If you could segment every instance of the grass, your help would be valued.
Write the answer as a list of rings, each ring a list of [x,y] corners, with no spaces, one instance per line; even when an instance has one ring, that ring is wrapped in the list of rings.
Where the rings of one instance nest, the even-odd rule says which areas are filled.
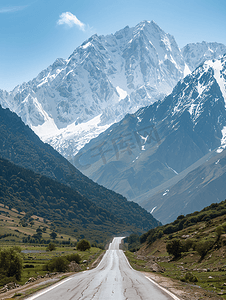
[[[127,257],[128,258],[130,263],[133,268],[139,271],[144,271],[145,267],[146,268],[145,266],[147,262],[146,260],[138,259],[135,254],[129,251],[126,251],[125,253]]]
[[[85,262],[80,264],[81,268],[81,272],[85,270],[92,267],[92,263],[105,251],[98,248],[93,247],[89,250],[83,251],[78,251],[73,247],[60,247],[55,250],[51,252],[43,253],[38,253],[32,256],[29,254],[22,254],[24,261],[23,265],[33,265],[35,268],[24,268],[22,274],[21,280],[17,283],[22,286],[27,282],[30,277],[36,278],[40,276],[44,276],[49,272],[43,271],[43,267],[51,258],[56,257],[62,256],[74,253],[78,253],[82,258],[82,262],[85,261]],[[37,287],[29,289],[21,293],[15,293],[12,299],[23,299],[30,295],[55,283],[66,278],[71,274],[67,273],[62,275],[57,281],[45,283]],[[39,250],[41,248],[38,244],[36,247],[25,247],[28,248],[32,248],[32,250]]]
[[[141,271],[149,271],[148,264],[153,258],[158,265],[165,269],[163,276],[169,277],[180,281],[184,279],[186,275],[190,273],[195,276],[198,280],[196,283],[188,282],[190,284],[199,286],[207,290],[215,293],[223,299],[226,299],[226,235],[224,231],[221,237],[218,247],[216,244],[207,254],[202,261],[200,259],[200,255],[192,248],[187,252],[182,254],[180,258],[174,261],[172,256],[170,257],[166,250],[166,243],[173,238],[179,238],[182,242],[187,239],[191,239],[195,242],[216,241],[217,237],[216,228],[226,222],[226,215],[218,217],[209,222],[203,222],[169,235],[163,235],[162,238],[149,245],[147,243],[143,245],[139,251],[134,253],[127,251],[125,253],[134,269]]]
[[[24,266],[27,264],[28,265],[32,265],[35,267],[33,268],[24,268],[23,270],[22,277],[19,283],[19,284],[23,284],[31,277],[37,278],[37,276],[44,276],[47,272],[43,270],[44,265],[50,260],[55,257],[65,256],[71,254],[77,253],[81,256],[82,260],[81,261],[85,261],[87,262],[81,264],[81,269],[84,270],[92,264],[93,262],[103,251],[98,248],[92,247],[90,250],[86,251],[78,251],[73,247],[57,247],[57,249],[53,251],[44,253],[43,252],[39,253],[31,254],[23,254]],[[32,250],[38,250],[43,247],[36,246],[38,247],[32,247]],[[31,247],[27,247],[25,248],[29,248]]]
[[[35,215],[32,216],[33,222],[28,224],[26,227],[22,227],[21,220],[24,216],[23,212],[19,213],[16,209],[9,210],[8,207],[0,203],[0,229],[1,227],[0,235],[8,234],[12,236],[10,236],[0,239],[0,246],[11,245],[15,243],[19,243],[23,238],[36,234],[36,230],[41,227],[41,228],[46,227],[46,232],[42,232],[42,238],[47,240],[50,239],[50,234],[52,231],[51,227],[51,223],[47,220],[47,222],[44,222],[43,218]],[[66,234],[59,233],[55,241],[61,242],[70,240],[71,243],[74,243],[78,240],[74,237]]]
[[[74,245],[75,245],[77,241],[75,237],[64,234],[58,234],[57,238],[52,242],[56,244],[56,250],[46,252],[47,245],[33,244],[22,243],[23,238],[36,233],[37,228],[41,228],[46,227],[46,232],[42,233],[43,239],[50,239],[50,233],[52,232],[51,225],[48,220],[44,222],[43,218],[36,216],[32,216],[33,220],[33,223],[23,227],[20,222],[24,215],[24,213],[20,213],[14,209],[9,210],[8,208],[1,204],[0,205],[0,248],[2,249],[16,246],[20,247],[22,251],[27,250],[37,251],[37,253],[21,253],[23,260],[23,264],[24,266],[21,279],[17,284],[24,285],[30,277],[36,278],[39,276],[45,276],[47,272],[43,270],[44,265],[50,260],[55,257],[66,256],[66,255],[78,253],[81,257],[81,262],[86,261],[85,263],[81,263],[81,269],[84,270],[91,266],[91,265],[104,250],[94,247],[87,251],[77,251]],[[60,243],[63,241],[70,241],[70,245],[57,244],[56,242]],[[26,265],[32,265],[34,268],[27,268]],[[16,293],[14,298],[19,298]],[[4,238],[3,235],[9,235]]]

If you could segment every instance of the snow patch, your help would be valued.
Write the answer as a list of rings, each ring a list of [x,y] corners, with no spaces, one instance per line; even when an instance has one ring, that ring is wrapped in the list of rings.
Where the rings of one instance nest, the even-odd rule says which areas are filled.
[[[167,195],[169,191],[168,188],[163,194],[163,196]]]
[[[201,95],[205,89],[205,86],[201,85],[199,81],[198,83],[197,90],[200,97]]]
[[[215,162],[215,166],[216,165],[219,163],[220,159],[219,158],[217,162]]]
[[[171,170],[177,175],[178,175],[178,171],[177,173],[173,168],[169,167],[167,163],[166,164],[167,168]]]
[[[214,76],[219,86],[223,97],[225,102],[225,108],[226,106],[226,83],[224,78],[222,74],[223,68],[223,66],[220,60],[215,60],[217,61],[208,61],[207,60],[206,65],[214,69]]]
[[[42,125],[34,126],[31,125],[31,129],[44,141],[49,138],[58,134],[59,132],[59,130],[55,123],[53,119],[49,117]]]
[[[150,212],[152,214],[157,207],[156,205]]]
[[[216,151],[217,153],[221,153],[226,147],[226,127],[225,125],[221,131],[222,133],[221,145]]]
[[[191,105],[188,110],[191,116],[193,115],[193,112],[196,106],[196,104],[191,104]]]
[[[184,77],[185,77],[190,74],[191,74],[191,71],[186,63],[185,62],[184,73]]]
[[[87,43],[81,47],[84,49],[85,49],[92,45],[89,41],[88,43]]]
[[[116,89],[119,95],[119,101],[121,101],[121,100],[126,98],[128,94],[127,93],[127,92],[118,86],[117,85]]]

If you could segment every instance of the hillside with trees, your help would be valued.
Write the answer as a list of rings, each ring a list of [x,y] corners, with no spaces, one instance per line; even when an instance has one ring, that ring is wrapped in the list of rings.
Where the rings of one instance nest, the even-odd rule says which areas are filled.
[[[140,236],[133,234],[125,239],[128,250],[127,255],[133,267],[146,272],[149,271],[160,273],[167,277],[179,280],[184,287],[190,284],[199,286],[196,293],[201,293],[200,287],[208,291],[211,299],[216,299],[220,296],[226,299],[226,274],[225,276],[226,266],[226,200],[219,203],[214,203],[200,211],[185,216],[181,215],[172,223],[150,230]],[[202,297],[205,293],[206,292],[202,292]]]
[[[53,229],[57,229],[57,232],[68,233],[77,238],[85,237],[98,243],[106,242],[112,235],[125,234],[132,231],[142,232],[135,227],[127,225],[122,219],[119,219],[104,209],[100,208],[80,194],[67,186],[62,184],[47,177],[37,174],[30,170],[19,167],[4,159],[0,159],[0,185],[1,187],[0,202],[11,209],[15,209],[19,212],[23,212],[28,215],[37,215],[49,221]],[[24,217],[24,223],[26,227],[26,220]],[[36,237],[38,240],[38,231]]]
[[[131,225],[144,231],[146,231],[161,224],[149,213],[134,202],[129,202],[126,198],[95,183],[85,176],[50,146],[42,142],[29,127],[25,125],[17,115],[8,109],[3,109],[0,105],[0,116],[1,120],[0,129],[0,156],[5,159],[9,160],[15,164],[58,181],[70,187],[79,193],[99,207],[109,211],[119,219],[123,219],[126,224]]]

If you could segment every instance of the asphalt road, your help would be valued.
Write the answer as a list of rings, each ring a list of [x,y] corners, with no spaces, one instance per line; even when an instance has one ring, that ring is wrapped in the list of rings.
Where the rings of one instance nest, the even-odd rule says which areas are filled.
[[[114,238],[113,242],[110,245],[98,267],[88,271],[80,272],[55,285],[28,298],[30,300],[56,300],[60,299],[65,300],[112,300],[146,300],[150,299],[157,300],[180,300],[176,296],[168,294],[166,291],[160,288],[149,280],[141,273],[131,268],[122,250],[119,250],[119,245],[121,241],[121,238]]]

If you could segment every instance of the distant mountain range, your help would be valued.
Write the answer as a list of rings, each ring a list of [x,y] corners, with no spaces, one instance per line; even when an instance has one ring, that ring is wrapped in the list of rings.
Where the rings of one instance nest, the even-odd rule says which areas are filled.
[[[173,36],[164,32],[155,22],[143,21],[133,28],[126,27],[112,35],[102,36],[94,35],[75,50],[68,59],[57,59],[54,63],[32,80],[17,87],[12,92],[0,91],[0,104],[5,108],[17,113],[28,126],[33,129],[43,141],[48,143],[73,163],[74,156],[85,144],[105,130],[112,124],[119,121],[128,113],[134,113],[140,108],[161,100],[172,91],[177,82],[207,59],[218,58],[226,52],[226,46],[216,43],[205,43],[189,44],[180,50]]]
[[[141,109],[134,114],[128,115],[120,122],[113,125],[106,131],[86,145],[75,157],[75,163],[84,173],[95,181],[122,194],[126,197],[139,203],[150,211],[162,222],[172,221],[181,211],[190,212],[194,209],[201,209],[209,204],[210,198],[200,200],[199,203],[194,202],[194,198],[188,198],[183,195],[180,205],[173,202],[181,196],[179,190],[175,191],[170,201],[165,205],[163,199],[170,199],[164,196],[169,192],[169,187],[185,177],[190,172],[215,155],[218,161],[218,153],[221,153],[226,146],[226,55],[220,59],[207,61],[201,65],[177,84],[170,95],[163,100]],[[152,195],[163,190],[161,197]],[[219,201],[224,200],[223,195],[220,191]],[[182,205],[184,199],[187,209]],[[190,206],[189,201],[193,201],[194,205]],[[189,189],[193,196],[194,191]],[[182,183],[178,182],[177,188]],[[218,192],[213,199],[217,198]]]
[[[87,207],[91,206],[94,207],[96,206],[107,211],[117,219],[116,223],[121,222],[123,231],[124,223],[126,228],[131,226],[139,231],[143,231],[158,226],[159,223],[152,215],[135,203],[127,201],[124,197],[97,184],[85,176],[49,145],[42,142],[29,127],[25,125],[19,117],[8,109],[3,109],[0,105],[0,157],[8,160],[16,165],[33,171],[38,174],[44,175],[69,187],[75,191],[74,194],[75,198],[83,197]],[[61,210],[66,207],[58,205]],[[37,198],[34,206],[37,206],[38,200]],[[74,214],[77,211],[73,208]],[[20,205],[24,207],[25,203]],[[48,203],[48,196],[46,200]],[[92,205],[86,203],[93,203]]]

